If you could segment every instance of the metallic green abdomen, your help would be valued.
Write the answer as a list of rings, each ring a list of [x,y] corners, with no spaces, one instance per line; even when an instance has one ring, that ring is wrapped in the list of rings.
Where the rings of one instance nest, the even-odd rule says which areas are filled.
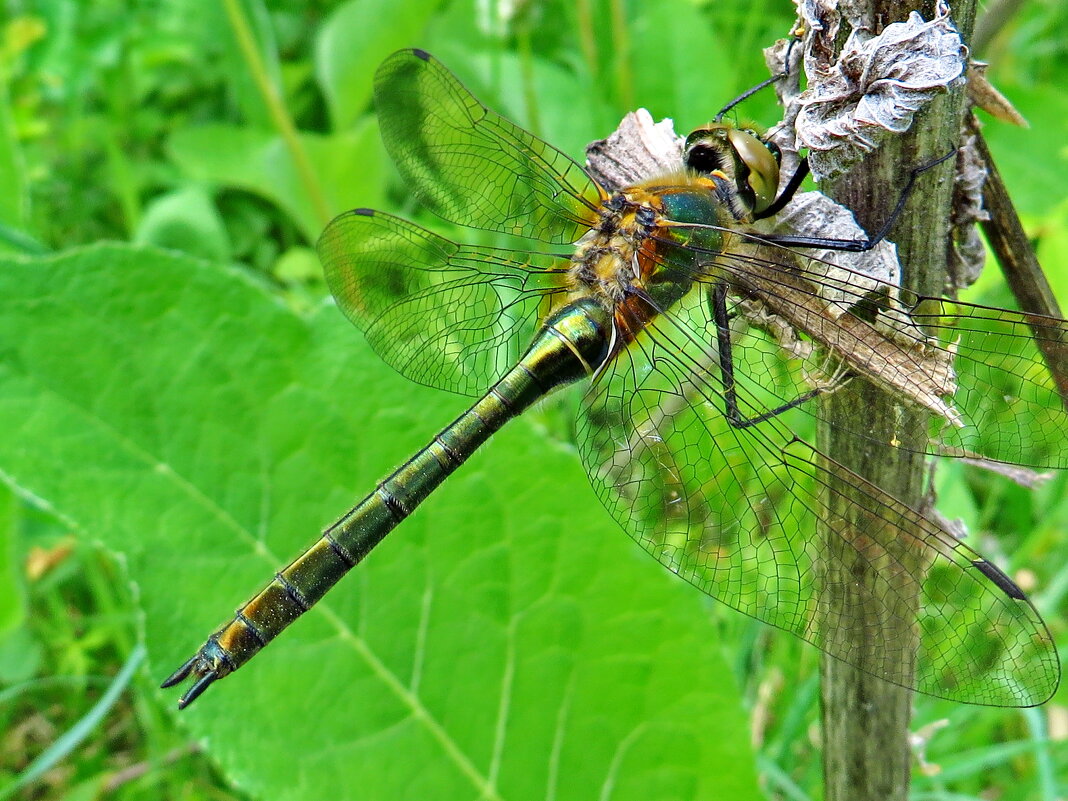
[[[171,687],[192,674],[198,678],[178,703],[181,708],[189,704],[214,682],[239,668],[328,592],[349,571],[499,428],[556,387],[576,381],[594,372],[608,357],[612,320],[604,308],[591,299],[581,299],[565,306],[547,321],[522,359],[484,396],[374,490],[287,567],[277,573],[272,581],[206,641],[198,652],[162,684]]]

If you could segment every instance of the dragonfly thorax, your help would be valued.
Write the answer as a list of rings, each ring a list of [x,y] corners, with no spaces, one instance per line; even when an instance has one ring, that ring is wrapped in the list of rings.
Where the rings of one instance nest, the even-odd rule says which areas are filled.
[[[697,277],[708,272],[723,244],[721,228],[730,212],[724,206],[720,189],[713,180],[690,173],[678,173],[647,181],[615,193],[601,206],[599,222],[579,240],[572,256],[569,278],[573,295],[593,297],[617,317],[617,330],[625,342],[634,337],[658,312],[671,306],[686,294]]]
[[[611,309],[642,286],[642,271],[638,256],[639,251],[655,224],[658,212],[647,204],[633,202],[623,191],[615,194],[601,207],[599,223],[578,241],[571,262],[570,279],[575,293],[588,295],[598,299],[606,308]]]

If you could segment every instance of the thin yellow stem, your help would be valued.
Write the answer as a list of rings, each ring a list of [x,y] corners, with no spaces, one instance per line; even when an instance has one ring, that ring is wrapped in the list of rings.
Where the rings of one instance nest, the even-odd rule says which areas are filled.
[[[274,124],[291,154],[299,179],[310,199],[322,225],[330,221],[332,215],[321,186],[293,121],[285,105],[279,89],[270,79],[252,31],[239,0],[225,0],[225,7],[239,47],[266,105]]]
[[[542,136],[537,95],[534,85],[533,64],[533,57],[529,29],[524,25],[522,29],[516,32],[516,38],[523,93],[527,115],[527,124],[530,131],[538,136]]]
[[[590,7],[590,0],[577,0],[576,5],[577,25],[580,48],[595,85],[599,79],[600,71],[597,55],[597,49],[593,23],[593,13]]]
[[[626,110],[633,110],[634,96],[633,77],[631,71],[630,40],[623,0],[610,0],[612,36],[615,47],[615,56],[614,60],[619,101]]]

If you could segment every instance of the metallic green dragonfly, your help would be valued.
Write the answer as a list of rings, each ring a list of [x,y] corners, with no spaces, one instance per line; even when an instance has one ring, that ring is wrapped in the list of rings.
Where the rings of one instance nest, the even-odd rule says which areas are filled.
[[[180,701],[182,707],[246,662],[314,604],[500,427],[558,386],[587,380],[577,431],[581,458],[598,497],[627,533],[669,569],[722,603],[804,638],[845,663],[861,661],[844,630],[856,630],[855,610],[839,607],[841,574],[860,564],[871,575],[870,602],[877,610],[861,634],[879,642],[881,618],[906,614],[918,635],[915,666],[900,653],[913,645],[885,642],[885,661],[861,665],[880,678],[930,694],[980,704],[1028,706],[1048,700],[1059,680],[1059,663],[1048,630],[1031,602],[1008,576],[936,523],[834,462],[793,432],[798,421],[824,414],[816,398],[859,376],[876,382],[932,413],[926,453],[1059,467],[1068,465],[1067,416],[1033,339],[1063,337],[1066,321],[915,295],[868,278],[863,285],[790,247],[807,241],[756,236],[752,226],[790,199],[777,193],[779,162],[761,139],[749,131],[717,124],[691,134],[687,160],[675,170],[614,192],[599,186],[574,160],[480,104],[452,74],[426,52],[406,49],[386,59],[376,74],[375,97],[384,141],[406,182],[423,204],[450,222],[556,246],[556,251],[464,245],[392,215],[360,208],[332,220],[317,244],[330,290],[382,359],[414,381],[479,399],[387,478],[238,611],[163,686],[195,679]],[[876,521],[862,536],[837,524],[828,511],[830,494]],[[859,417],[849,434],[905,447]],[[842,541],[832,549],[814,531],[818,518]]]

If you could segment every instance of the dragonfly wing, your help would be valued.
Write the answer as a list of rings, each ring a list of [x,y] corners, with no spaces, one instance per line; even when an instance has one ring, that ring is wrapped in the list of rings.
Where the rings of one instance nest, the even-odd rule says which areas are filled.
[[[936,437],[946,455],[979,455],[995,461],[1039,467],[1068,468],[1068,398],[1060,393],[1037,342],[1041,339],[1063,349],[1068,340],[1068,321],[942,299],[916,298],[909,315],[955,357],[957,389],[951,403],[961,412],[962,427],[942,426]]]
[[[717,358],[683,321],[661,315],[599,376],[586,399],[580,424],[580,451],[595,491],[621,526],[662,564],[716,599],[740,611],[802,637],[837,658],[891,681],[932,695],[983,704],[1016,706],[1038,704],[1051,694],[1059,679],[1059,665],[1048,631],[1029,600],[974,552],[918,513],[817,452],[774,418],[744,429],[726,422],[721,381],[706,371]],[[841,633],[852,631],[869,642],[881,642],[889,623],[919,632],[919,661],[914,673],[907,644],[885,641],[882,663],[860,663],[854,639]],[[861,535],[832,527],[834,544],[818,539],[814,519],[831,520],[830,492],[874,521]],[[835,602],[859,569],[869,576],[870,604],[863,610],[843,608]]]
[[[521,356],[533,336],[540,315],[546,313],[563,280],[565,264],[553,255],[460,245],[402,219],[366,208],[341,214],[327,226],[317,246],[329,288],[343,312],[362,330],[376,353],[401,374],[419,383],[468,395],[482,394],[488,381],[498,380]]]
[[[741,348],[753,348],[748,361],[754,362],[759,352],[761,363],[737,374],[738,381],[775,393],[768,379],[786,370],[802,388],[822,380],[828,383],[835,368],[868,378],[892,393],[933,412],[930,443],[925,452],[940,455],[984,457],[994,461],[1038,467],[1068,468],[1068,411],[1034,337],[1057,343],[1068,342],[1068,321],[936,298],[924,298],[868,276],[859,276],[792,251],[764,246],[726,254],[710,254],[715,280],[724,280],[736,289],[746,312],[736,317],[757,320]],[[858,418],[858,427],[849,433],[878,442],[893,441],[892,432],[871,429],[867,419]],[[818,402],[803,406],[813,416],[821,415]]]
[[[559,244],[574,243],[597,219],[597,202],[603,194],[578,164],[556,149],[482,105],[440,62],[421,50],[402,50],[389,57],[378,69],[375,80],[375,101],[384,144],[408,184],[424,205],[453,223]]]

